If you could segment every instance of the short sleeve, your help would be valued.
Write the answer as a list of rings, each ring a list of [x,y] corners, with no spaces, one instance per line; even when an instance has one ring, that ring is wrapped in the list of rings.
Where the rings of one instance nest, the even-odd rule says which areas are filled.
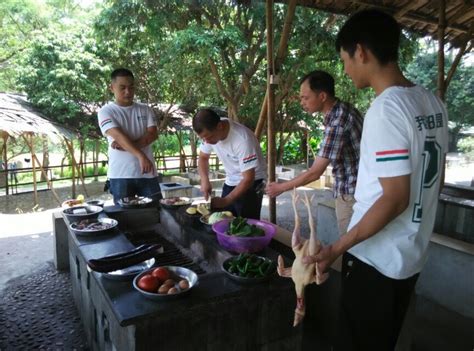
[[[156,116],[154,112],[151,108],[147,106],[147,128],[155,126],[157,126]]]
[[[238,152],[239,166],[241,172],[243,172],[255,168],[257,168],[258,164],[257,148],[255,144],[257,142],[252,140],[248,140],[248,142],[240,143]]]
[[[203,142],[202,142],[199,148],[201,152],[208,154],[211,154],[213,152],[213,148],[210,144]]]
[[[402,112],[393,103],[385,103],[381,108],[381,112],[379,116],[374,116],[374,121],[368,125],[367,136],[370,140],[368,143],[369,168],[372,175],[376,177],[393,177],[410,174],[412,170],[410,155],[411,145],[409,138],[410,133],[408,127],[401,116]]]
[[[106,106],[99,110],[98,115],[98,119],[99,127],[103,135],[107,135],[105,134],[108,129],[119,127],[110,109]]]

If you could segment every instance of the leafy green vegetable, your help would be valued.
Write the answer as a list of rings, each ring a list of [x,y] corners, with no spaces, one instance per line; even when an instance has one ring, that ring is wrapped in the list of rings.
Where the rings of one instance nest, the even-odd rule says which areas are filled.
[[[275,263],[271,260],[267,258],[260,257],[253,254],[246,253],[242,253],[234,257],[227,261],[224,267],[229,273],[242,277],[255,278],[262,278],[270,275],[274,273],[276,268]]]
[[[228,234],[231,235],[245,237],[251,237],[264,236],[265,234],[264,230],[255,225],[248,224],[246,219],[241,217],[237,217],[232,220],[229,227]]]

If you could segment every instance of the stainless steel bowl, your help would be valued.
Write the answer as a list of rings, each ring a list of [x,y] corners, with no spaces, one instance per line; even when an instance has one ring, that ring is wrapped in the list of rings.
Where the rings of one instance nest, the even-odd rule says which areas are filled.
[[[108,234],[112,234],[118,224],[117,220],[110,218],[99,218],[97,219],[94,218],[90,219],[86,219],[79,221],[74,222],[69,225],[69,227],[76,235],[92,237],[102,235]],[[80,229],[77,227],[79,223],[81,223],[84,221],[85,224],[90,224],[98,222],[110,225],[107,229]]]
[[[187,280],[189,284],[189,288],[184,290],[178,289],[178,293],[174,294],[167,294],[151,293],[144,290],[138,287],[138,280],[145,275],[151,273],[156,267],[148,270],[136,276],[133,281],[133,287],[141,294],[145,297],[152,300],[156,300],[160,301],[180,297],[187,293],[194,287],[198,284],[198,277],[196,273],[188,268],[176,266],[161,266],[167,268],[170,273],[170,277],[175,279],[179,278]]]
[[[209,215],[202,215],[199,220],[203,225],[207,233],[214,234],[214,232],[212,228],[212,224],[211,226],[208,222]]]

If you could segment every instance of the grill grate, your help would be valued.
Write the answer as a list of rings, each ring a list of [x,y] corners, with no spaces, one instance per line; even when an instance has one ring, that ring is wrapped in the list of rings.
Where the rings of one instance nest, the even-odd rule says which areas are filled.
[[[155,265],[162,266],[181,266],[190,269],[199,275],[205,274],[206,272],[190,258],[184,254],[172,243],[153,230],[145,230],[141,231],[127,232],[124,234],[133,245],[138,246],[144,244],[161,244],[165,252],[155,257]]]

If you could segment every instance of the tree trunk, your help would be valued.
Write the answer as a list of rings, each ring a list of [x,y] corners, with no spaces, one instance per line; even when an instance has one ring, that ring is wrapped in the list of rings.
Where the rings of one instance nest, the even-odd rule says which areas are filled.
[[[176,135],[178,139],[179,149],[179,157],[180,163],[179,161],[180,167],[179,165],[180,171],[181,172],[186,172],[186,158],[183,146],[182,135],[182,133],[181,132],[177,132]]]
[[[197,143],[196,136],[193,131],[190,135],[190,140],[192,156],[192,166],[193,168],[197,168]]]
[[[43,154],[42,163],[43,168],[46,173],[48,172],[49,162],[48,140],[47,136],[43,134],[42,137],[42,150]],[[44,174],[42,172],[40,180],[43,181],[47,181]]]
[[[302,140],[301,145],[301,149],[303,156],[303,161],[306,161],[308,158],[308,138],[308,134],[307,130],[304,130],[301,134],[302,134],[301,139]]]
[[[100,140],[96,139],[94,145],[93,159],[94,163],[94,180],[97,181],[98,181],[99,168],[98,164],[99,160]]]
[[[85,158],[85,144],[84,139],[80,139],[80,160],[79,158],[80,172],[79,177],[85,178],[85,170],[84,166]],[[79,185],[79,180],[78,178],[77,184]]]

